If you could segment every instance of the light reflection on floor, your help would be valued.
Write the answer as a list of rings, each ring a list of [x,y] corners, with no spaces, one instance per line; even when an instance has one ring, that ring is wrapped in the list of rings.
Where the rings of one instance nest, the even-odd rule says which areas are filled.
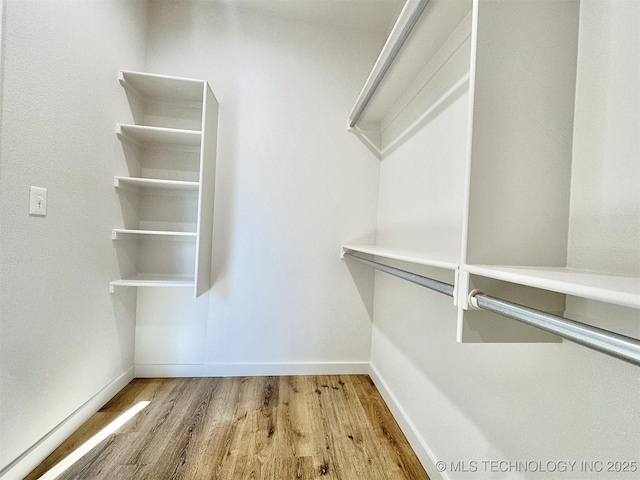
[[[39,480],[52,480],[58,477],[110,435],[144,409],[150,402],[148,401],[141,401],[123,413],[79,447],[39,478]]]

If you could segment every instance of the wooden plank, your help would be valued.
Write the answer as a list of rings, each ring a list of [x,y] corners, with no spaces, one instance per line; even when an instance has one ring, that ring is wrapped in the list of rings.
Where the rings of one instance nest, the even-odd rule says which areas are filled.
[[[373,430],[373,435],[379,448],[385,452],[385,464],[389,470],[389,478],[425,478],[426,472],[415,456],[415,454],[374,384],[368,376],[355,376],[353,380],[353,386],[357,393],[362,410],[368,418]]]
[[[210,411],[204,418],[198,429],[194,433],[194,439],[193,448],[182,472],[181,478],[231,478],[228,472],[232,472],[236,457],[238,432],[242,430],[246,416],[246,379],[234,378],[219,379],[219,387],[216,391]]]

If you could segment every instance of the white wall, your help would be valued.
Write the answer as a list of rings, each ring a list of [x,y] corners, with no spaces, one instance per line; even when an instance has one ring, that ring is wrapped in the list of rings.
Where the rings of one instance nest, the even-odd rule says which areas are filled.
[[[115,123],[129,118],[127,101],[117,80],[118,68],[139,69],[143,68],[147,3],[123,1],[8,1],[4,6],[5,23],[2,33],[4,72],[1,136],[0,243],[0,300],[1,310],[0,353],[0,472],[88,401],[82,415],[104,401],[133,376],[135,298],[132,294],[113,299],[107,285],[120,274],[109,233],[120,217],[120,206],[113,188],[113,173],[124,161],[121,147],[115,136]],[[46,217],[28,216],[29,185],[48,188],[48,213]],[[56,444],[39,447],[30,459],[7,474],[7,478],[19,478]],[[72,433],[69,421],[57,433]]]
[[[640,272],[640,258],[637,253],[640,236],[640,92],[637,85],[640,80],[640,3],[632,0],[612,1],[583,0],[581,7],[581,22],[589,28],[581,32],[578,59],[579,68],[576,83],[576,110],[574,133],[568,263],[571,267],[639,276]]]
[[[367,305],[370,295],[361,296],[346,265],[339,259],[341,243],[374,233],[379,164],[357,139],[346,132],[346,118],[383,43],[383,35],[346,32],[343,28],[297,21],[216,6],[214,2],[153,2],[150,14],[147,65],[148,72],[207,79],[220,103],[214,250],[214,286],[204,307],[199,298],[193,306],[179,293],[144,291],[145,302],[138,301],[136,365],[138,374],[246,374],[365,369],[369,359],[371,322]],[[169,319],[152,306],[169,294],[185,304],[185,313]],[[173,337],[189,339],[189,353],[162,347]],[[182,363],[204,364],[203,368],[176,366]]]

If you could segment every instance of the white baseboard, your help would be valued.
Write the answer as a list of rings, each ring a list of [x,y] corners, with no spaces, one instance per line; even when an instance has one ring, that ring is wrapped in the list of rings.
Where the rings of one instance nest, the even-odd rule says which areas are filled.
[[[4,480],[17,480],[22,479],[32,471],[72,434],[134,378],[134,367],[131,367],[109,383],[80,407],[41,438],[33,445],[8,465],[0,471],[0,477]]]
[[[374,383],[393,415],[418,458],[427,472],[431,480],[448,480],[449,477],[445,474],[438,471],[436,467],[436,459],[428,446],[413,424],[408,416],[374,365],[370,363],[369,368],[369,374]]]
[[[324,375],[369,374],[369,362],[346,362],[322,363],[218,363],[196,364],[135,364],[135,378],[180,377],[219,377],[242,376],[274,376],[297,375]]]

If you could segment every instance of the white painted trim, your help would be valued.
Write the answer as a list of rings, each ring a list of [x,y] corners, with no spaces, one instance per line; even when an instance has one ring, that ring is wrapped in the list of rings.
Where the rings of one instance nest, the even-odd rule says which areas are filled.
[[[7,480],[22,479],[33,470],[95,413],[110,400],[134,378],[134,367],[132,366],[104,387],[89,399],[81,406],[41,438],[28,449],[0,471],[0,478],[6,478]]]
[[[306,362],[302,363],[216,363],[194,364],[135,364],[135,378],[182,377],[220,377],[243,376],[275,376],[298,375],[314,375],[369,374],[369,362]]]
[[[431,480],[446,480],[450,479],[446,473],[440,473],[436,467],[437,460],[429,447],[400,404],[395,396],[390,390],[378,371],[373,364],[369,364],[369,374],[379,392],[386,403],[421,463],[427,472]]]

